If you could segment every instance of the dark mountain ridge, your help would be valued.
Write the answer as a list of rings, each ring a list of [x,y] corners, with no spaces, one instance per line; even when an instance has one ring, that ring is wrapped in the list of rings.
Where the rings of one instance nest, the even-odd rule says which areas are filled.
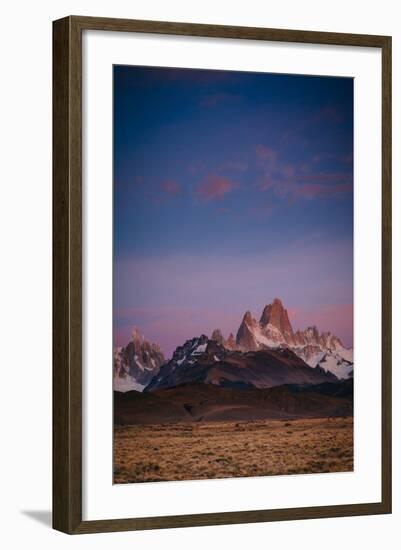
[[[266,419],[286,419],[349,416],[353,415],[353,379],[339,382],[325,382],[321,384],[287,384],[263,389],[252,387],[238,389],[234,387],[221,387],[210,384],[182,384],[173,388],[161,389],[144,393],[133,391],[124,393],[114,392],[114,421],[116,425],[141,424],[164,424],[182,422],[221,421],[248,421]]]
[[[243,388],[249,387],[266,388],[286,384],[317,384],[325,382],[334,382],[338,380],[335,375],[318,367],[312,368],[308,365],[289,348],[276,349],[244,352],[227,350],[222,344],[203,336],[189,340],[175,352],[171,360],[163,365],[143,391],[148,392],[169,388],[185,384],[211,384],[217,386]]]

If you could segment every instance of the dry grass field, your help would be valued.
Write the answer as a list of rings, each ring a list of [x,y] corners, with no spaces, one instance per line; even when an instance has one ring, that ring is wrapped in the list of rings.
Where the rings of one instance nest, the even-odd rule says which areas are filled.
[[[352,417],[340,418],[282,420],[265,420],[234,422],[211,422],[118,426],[114,429],[114,483],[125,483],[255,476],[353,471],[353,421]]]

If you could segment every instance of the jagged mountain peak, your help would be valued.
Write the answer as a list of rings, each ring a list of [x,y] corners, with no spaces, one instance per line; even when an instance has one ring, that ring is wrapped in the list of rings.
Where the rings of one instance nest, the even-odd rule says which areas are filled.
[[[253,317],[251,312],[249,310],[244,314],[243,321],[244,322],[251,325],[255,324],[257,322],[255,318]]]
[[[189,380],[197,376],[196,372],[200,364],[208,363],[214,365],[224,360],[229,352],[225,346],[212,339],[210,339],[204,334],[199,337],[195,337],[186,341],[183,345],[176,348],[170,360],[163,364],[159,372],[152,378],[145,391],[151,391],[156,388],[162,386],[168,378],[169,384],[174,385],[180,380],[184,373]]]
[[[133,345],[140,346],[143,340],[143,338],[138,328],[137,327],[133,327],[133,329],[132,329],[129,342],[135,343]]]
[[[219,328],[215,328],[217,329],[214,329],[211,336],[211,340],[215,341],[220,344],[223,344],[224,340],[221,330]]]
[[[137,327],[133,327],[131,334],[131,338],[127,345],[115,348],[113,360],[113,386],[115,390],[123,392],[133,390],[141,391],[158,372],[165,359],[158,344],[152,343],[146,340]]]
[[[268,304],[264,307],[260,321],[261,324],[267,324],[272,313],[272,311],[278,312],[282,313],[285,309],[282,302],[279,298],[276,297],[272,302]]]
[[[131,332],[131,340],[134,341],[138,341],[142,342],[144,339],[144,338],[138,328],[139,327],[134,326]]]
[[[250,351],[254,351],[258,349],[258,344],[255,336],[258,326],[257,321],[253,318],[251,312],[247,311],[244,316],[241,324],[238,330],[236,338],[236,344]]]
[[[260,321],[260,326],[263,328],[270,326],[276,329],[280,331],[285,342],[289,344],[293,344],[294,333],[289,318],[287,310],[284,307],[282,302],[279,298],[275,298],[272,303],[265,306]]]
[[[316,325],[310,325],[312,326],[308,326],[303,332],[306,334],[310,334],[318,336],[319,334],[319,333],[318,329]]]
[[[232,365],[241,364],[241,373],[249,377],[242,369],[254,365],[257,356],[257,362],[267,360],[272,369],[277,358],[275,354],[279,354],[281,361],[289,359],[288,354],[297,356],[301,361],[298,365],[306,363],[309,367],[322,369],[326,372],[333,373],[339,378],[353,377],[353,350],[345,348],[339,338],[329,331],[320,333],[316,326],[310,326],[304,330],[294,332],[287,312],[280,298],[276,298],[264,307],[259,322],[248,309],[244,315],[235,338],[231,332],[226,340],[220,328],[214,328],[210,339],[205,334],[189,339],[182,345],[176,348],[171,359],[166,362],[159,346],[146,340],[137,327],[133,328],[130,341],[125,347],[114,348],[114,388],[119,391],[150,389],[157,386],[168,376],[170,382],[195,378],[208,371],[209,383],[214,377],[217,369],[221,376],[228,363]],[[271,351],[273,355],[265,354]]]
[[[340,372],[352,372],[348,367],[353,362],[353,351],[344,347],[340,339],[329,331],[320,333],[318,328],[314,325],[307,327],[304,331],[298,330],[294,332],[287,312],[280,298],[276,298],[264,307],[259,323],[254,319],[250,311],[246,312],[238,331],[236,341],[237,347],[243,351],[255,351],[263,349],[290,348],[311,366],[316,367],[326,354],[331,354],[336,357],[336,361],[346,361],[347,367]],[[331,365],[332,361],[326,361],[326,365]]]
[[[231,332],[228,337],[224,342],[224,347],[229,350],[237,350],[238,348],[235,337],[234,336],[232,332]]]

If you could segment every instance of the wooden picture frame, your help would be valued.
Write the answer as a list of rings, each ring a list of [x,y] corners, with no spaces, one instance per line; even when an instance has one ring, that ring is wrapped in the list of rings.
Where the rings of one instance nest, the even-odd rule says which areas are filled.
[[[71,16],[53,22],[53,528],[71,534],[260,522],[391,513],[391,37],[381,36],[195,24]],[[82,99],[81,77],[82,71],[82,34],[84,30],[122,31],[126,32],[225,38],[378,48],[382,57],[382,395],[382,496],[379,502],[356,504],[199,514],[161,517],[141,517],[126,519],[82,520],[82,237],[82,172],[81,155]]]

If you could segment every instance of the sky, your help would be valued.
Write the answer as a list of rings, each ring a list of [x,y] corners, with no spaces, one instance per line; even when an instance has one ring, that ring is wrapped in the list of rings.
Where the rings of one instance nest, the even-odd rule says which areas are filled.
[[[330,330],[341,338],[346,346],[353,345],[353,80],[348,78],[126,66],[114,66],[113,200],[114,246],[114,345],[126,345],[135,325],[148,340],[158,343],[167,357],[187,339],[220,328],[226,337],[231,331],[235,335],[244,314],[249,309],[258,320],[265,305],[278,296],[287,308],[294,330],[316,325],[321,331]]]

